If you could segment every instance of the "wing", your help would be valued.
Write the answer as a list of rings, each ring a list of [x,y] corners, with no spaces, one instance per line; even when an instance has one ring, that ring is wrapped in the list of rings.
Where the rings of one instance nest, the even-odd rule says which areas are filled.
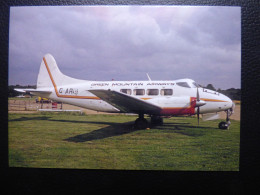
[[[123,112],[130,113],[154,114],[159,113],[161,109],[160,107],[153,104],[126,94],[124,93],[119,92],[110,90],[87,90],[92,93],[101,99],[112,105],[118,109]]]

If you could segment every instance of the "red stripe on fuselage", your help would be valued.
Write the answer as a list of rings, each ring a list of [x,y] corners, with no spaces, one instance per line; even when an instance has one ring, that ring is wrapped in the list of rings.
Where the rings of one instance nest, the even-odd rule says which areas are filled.
[[[195,97],[191,97],[190,100],[190,106],[188,107],[166,107],[162,108],[162,110],[160,112],[161,115],[194,115],[195,113],[196,99]]]

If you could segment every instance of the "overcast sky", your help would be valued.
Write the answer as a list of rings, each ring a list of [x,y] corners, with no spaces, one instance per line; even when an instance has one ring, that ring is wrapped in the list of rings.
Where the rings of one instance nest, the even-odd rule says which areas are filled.
[[[36,83],[42,57],[48,52],[53,55],[61,71],[67,75],[78,79],[93,80],[147,80],[146,72],[150,74],[151,80],[172,80],[184,78],[190,78],[203,85],[212,84],[216,89],[241,88],[241,7],[195,6],[78,6],[39,6],[37,7],[10,7],[9,53],[9,85],[19,84],[24,85]]]

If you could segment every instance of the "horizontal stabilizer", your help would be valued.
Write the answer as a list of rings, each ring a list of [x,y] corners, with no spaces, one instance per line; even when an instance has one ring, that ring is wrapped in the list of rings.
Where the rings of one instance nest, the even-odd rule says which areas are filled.
[[[48,94],[52,92],[48,90],[44,90],[30,89],[26,88],[28,89],[20,89],[16,88],[13,90],[15,90],[22,93],[28,93],[35,92],[37,93]]]
[[[143,100],[130,96],[124,93],[119,92],[110,90],[87,90],[92,93],[104,101],[112,105],[118,109],[122,112],[134,113],[153,114],[159,113],[161,109],[161,108],[153,104]]]

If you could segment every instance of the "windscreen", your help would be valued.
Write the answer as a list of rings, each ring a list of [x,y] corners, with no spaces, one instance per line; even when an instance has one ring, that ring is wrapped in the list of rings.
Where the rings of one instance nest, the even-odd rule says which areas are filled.
[[[177,82],[176,84],[179,86],[187,88],[191,88],[187,82]]]

